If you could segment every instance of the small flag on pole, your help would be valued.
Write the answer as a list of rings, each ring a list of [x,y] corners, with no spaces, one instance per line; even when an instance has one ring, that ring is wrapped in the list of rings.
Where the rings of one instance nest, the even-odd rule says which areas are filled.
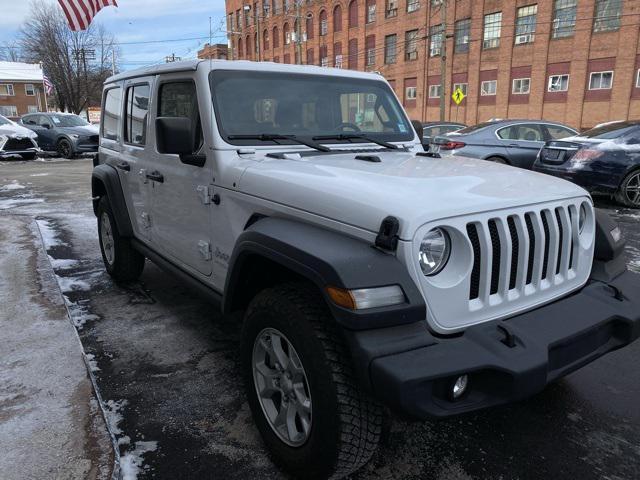
[[[43,75],[43,83],[45,88],[45,92],[48,96],[49,95],[52,93],[53,89],[53,85],[46,75]]]
[[[116,0],[57,0],[63,10],[72,31],[77,31],[84,30],[88,28],[94,16],[103,8],[109,6],[117,6]]]

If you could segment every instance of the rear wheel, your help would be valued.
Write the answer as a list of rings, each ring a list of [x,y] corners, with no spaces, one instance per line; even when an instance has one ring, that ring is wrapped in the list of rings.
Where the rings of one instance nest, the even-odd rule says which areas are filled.
[[[58,155],[64,158],[71,159],[74,155],[72,146],[69,140],[65,139],[61,139],[57,145],[57,151]]]
[[[626,176],[615,195],[615,200],[622,205],[633,208],[640,208],[640,170],[635,170]]]
[[[509,164],[504,158],[495,156],[493,156],[488,158],[485,160],[500,164],[508,165]]]
[[[304,285],[288,284],[265,290],[256,296],[247,310],[244,321],[242,354],[245,385],[254,420],[275,461],[294,476],[304,478],[340,478],[354,472],[369,460],[377,447],[382,427],[382,407],[356,386],[351,365],[351,360],[320,294],[312,288]]]
[[[130,239],[120,236],[109,201],[107,197],[101,197],[98,207],[98,226],[99,240],[103,261],[107,272],[118,282],[129,282],[137,280],[141,274],[144,267],[145,257],[133,248],[131,244]]]

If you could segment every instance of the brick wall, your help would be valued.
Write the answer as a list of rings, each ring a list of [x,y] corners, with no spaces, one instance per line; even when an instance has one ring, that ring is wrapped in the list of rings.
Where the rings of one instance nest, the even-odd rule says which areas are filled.
[[[473,124],[493,117],[510,118],[542,118],[563,122],[578,128],[585,128],[604,121],[640,117],[640,88],[636,87],[640,58],[640,2],[624,1],[618,28],[604,32],[594,32],[595,0],[578,0],[573,30],[565,37],[554,38],[554,0],[542,0],[537,3],[536,28],[531,42],[516,43],[517,8],[536,4],[530,0],[448,0],[446,20],[446,73],[445,96],[451,97],[453,83],[467,83],[467,97],[459,107],[449,100],[445,101],[445,118]],[[393,84],[399,99],[405,101],[405,87],[416,85],[416,98],[404,104],[411,118],[436,121],[440,115],[440,102],[428,96],[429,85],[439,84],[443,58],[439,55],[431,56],[429,32],[443,22],[442,7],[429,0],[420,0],[418,9],[409,13],[407,7],[414,0],[337,0],[333,1],[303,0],[298,12],[293,0],[288,0],[289,9],[284,12],[284,1],[268,1],[268,15],[263,8],[263,0],[255,4],[244,0],[226,0],[229,36],[232,46],[230,58],[295,62],[296,41],[285,42],[283,27],[285,22],[294,33],[297,14],[300,18],[301,32],[310,32],[301,44],[303,63],[321,64],[320,52],[326,52],[328,66],[334,66],[337,47],[342,55],[342,66],[380,72]],[[484,15],[496,12],[502,13],[499,45],[495,48],[483,48]],[[614,71],[612,88],[605,91],[589,90],[589,74],[603,65]],[[456,21],[470,19],[469,42],[465,51],[454,51]],[[568,90],[549,92],[549,75],[569,74]],[[405,32],[418,29],[417,55],[405,56]],[[396,34],[396,62],[385,64],[385,37]],[[512,79],[530,77],[530,92],[526,95],[513,95]],[[489,76],[497,82],[496,96],[480,96],[480,84]],[[256,51],[254,39],[259,26],[261,44],[270,46]],[[252,5],[246,23],[243,5]],[[375,15],[370,19],[368,7],[375,4]],[[396,12],[386,12],[389,3],[395,3]],[[374,61],[367,66],[367,51]],[[278,41],[274,41],[274,27],[277,27]],[[258,5],[259,15],[254,14],[254,5]],[[325,22],[327,34],[320,33]],[[239,14],[240,25],[235,21]]]
[[[0,79],[0,114],[8,113],[5,116],[14,116],[9,113],[15,107],[17,110],[15,116],[20,116],[29,113],[29,107],[35,107],[39,111],[45,111],[45,105],[42,85],[32,81],[26,81],[4,80]],[[12,85],[13,95],[3,95],[7,90],[1,85]],[[33,85],[33,95],[27,95],[26,85]]]

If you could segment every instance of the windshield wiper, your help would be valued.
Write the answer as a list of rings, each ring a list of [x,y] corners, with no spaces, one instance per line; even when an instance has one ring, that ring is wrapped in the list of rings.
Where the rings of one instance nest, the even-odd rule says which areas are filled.
[[[379,145],[389,149],[398,149],[398,146],[384,141],[375,139],[363,134],[346,134],[329,135],[315,136],[311,138],[314,140],[355,140],[359,139]]]
[[[234,140],[250,140],[273,141],[277,143],[278,140],[289,140],[323,152],[330,152],[331,149],[318,143],[300,138],[294,135],[268,134],[251,134],[247,135],[228,135],[227,139]]]

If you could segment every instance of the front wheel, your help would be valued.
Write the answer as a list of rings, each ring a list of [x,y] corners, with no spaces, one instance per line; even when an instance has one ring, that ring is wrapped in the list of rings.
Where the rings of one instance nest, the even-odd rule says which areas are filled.
[[[58,142],[57,147],[57,151],[58,155],[64,158],[68,159],[72,159],[74,156],[73,148],[69,140],[63,139]]]
[[[298,478],[341,478],[357,470],[369,460],[377,447],[382,427],[382,408],[356,385],[351,366],[351,360],[320,294],[306,285],[286,284],[263,291],[254,298],[245,315],[242,352],[244,381],[254,420],[275,461]]]
[[[102,197],[99,202],[98,207],[98,228],[99,240],[103,261],[107,272],[111,276],[118,282],[129,282],[137,280],[143,271],[145,258],[142,254],[135,250],[131,244],[130,239],[120,236],[109,201],[107,197]]]
[[[615,196],[615,200],[622,205],[633,208],[640,208],[640,170],[637,170],[627,175],[623,181],[618,191]]]

